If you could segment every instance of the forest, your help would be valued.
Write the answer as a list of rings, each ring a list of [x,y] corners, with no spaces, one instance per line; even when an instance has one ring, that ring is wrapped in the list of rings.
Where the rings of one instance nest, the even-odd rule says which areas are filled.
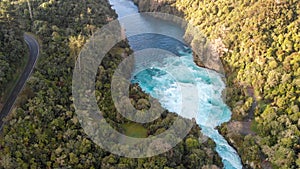
[[[84,45],[96,30],[117,17],[107,0],[90,0],[80,1],[66,0],[62,1],[50,0],[37,0],[33,1],[17,0],[4,0],[0,2],[1,9],[1,53],[0,57],[11,55],[18,61],[28,53],[23,40],[23,32],[31,32],[39,41],[41,48],[39,59],[36,67],[19,97],[16,105],[12,112],[5,120],[5,124],[0,134],[0,168],[16,169],[37,168],[110,168],[122,169],[135,168],[151,168],[164,169],[175,168],[179,169],[188,168],[222,168],[221,159],[215,151],[215,146],[214,142],[201,134],[199,127],[195,124],[189,134],[178,145],[168,152],[154,157],[135,159],[118,156],[104,150],[96,144],[85,134],[75,113],[72,94],[72,77],[75,60]],[[109,52],[99,67],[96,82],[96,94],[99,107],[107,121],[117,130],[133,137],[142,137],[159,134],[168,128],[177,116],[176,114],[166,111],[156,120],[151,123],[140,125],[123,118],[116,110],[111,99],[110,86],[112,73],[122,58],[122,54],[129,55],[131,51],[126,41],[122,41]],[[131,102],[139,109],[147,109],[149,96],[141,91],[137,85],[133,84],[130,89]],[[11,52],[12,44],[16,51]],[[13,72],[16,67],[9,66]],[[11,30],[10,34],[2,30]],[[133,127],[137,132],[132,132]],[[8,46],[2,49],[2,45]],[[2,41],[6,38],[11,39]]]
[[[243,162],[247,167],[254,168],[270,167],[277,168],[300,168],[300,114],[299,110],[300,96],[300,77],[300,21],[299,17],[300,13],[300,2],[295,0],[260,0],[242,1],[229,0],[225,1],[219,0],[212,1],[204,0],[149,0],[141,1],[135,0],[141,12],[149,11],[154,13],[155,11],[169,13],[184,17],[188,21],[194,26],[201,30],[201,34],[205,36],[220,51],[219,55],[223,63],[225,70],[227,87],[226,92],[226,102],[231,108],[233,115],[231,122],[222,126],[220,130],[236,148],[241,157]],[[252,131],[242,133],[234,131],[230,127],[232,123],[239,124]],[[195,36],[193,40],[204,38]]]
[[[221,159],[214,150],[215,146],[214,142],[202,135],[199,128],[196,124],[183,141],[170,151],[155,157],[139,159],[132,159],[114,155],[102,149],[85,134],[76,116],[72,96],[72,75],[75,61],[82,47],[97,29],[106,24],[117,16],[106,0],[65,1],[49,0],[1,0],[0,5],[0,102],[4,101],[14,83],[26,60],[28,50],[23,38],[23,32],[32,32],[39,40],[41,50],[38,63],[33,73],[19,97],[11,115],[5,119],[6,123],[0,134],[0,168],[129,168],[222,168]],[[200,30],[212,42],[218,42],[219,53],[225,69],[226,77],[226,101],[233,113],[232,120],[218,129],[237,150],[246,168],[300,168],[300,114],[299,109],[300,95],[300,49],[300,2],[296,0],[252,0],[246,1],[224,0],[148,0],[136,1],[141,11],[158,11],[182,16]],[[133,123],[121,117],[113,105],[109,91],[112,73],[122,58],[121,53],[130,54],[131,50],[125,40],[114,47],[107,55],[99,70],[96,82],[98,104],[106,119],[119,131],[134,137],[143,137],[164,132],[177,115],[166,110],[155,122],[141,125]],[[142,92],[138,86],[132,84],[130,91],[132,102],[138,109],[147,109],[149,96]],[[236,123],[252,130],[248,132],[238,132],[230,127]],[[194,37],[194,41],[204,37]],[[131,132],[134,127],[137,132]]]
[[[18,27],[18,18],[15,17],[12,12],[13,6],[9,1],[4,1],[0,3],[0,63],[0,109],[1,109],[12,89],[11,86],[14,86],[15,81],[18,79],[18,75],[22,72],[28,56],[26,45],[23,40],[23,36],[22,32]]]

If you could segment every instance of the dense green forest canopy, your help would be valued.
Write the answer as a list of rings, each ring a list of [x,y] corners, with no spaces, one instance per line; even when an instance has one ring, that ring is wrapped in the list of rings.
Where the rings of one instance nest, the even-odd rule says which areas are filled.
[[[9,1],[1,1],[0,4],[0,109],[2,108],[1,103],[3,104],[5,101],[7,96],[11,90],[15,80],[18,78],[18,73],[21,73],[23,66],[26,61],[27,57],[26,46],[23,40],[23,36],[22,31],[18,28],[19,24],[18,19],[12,12],[13,6]]]
[[[222,44],[216,45],[222,51],[220,55],[226,69],[227,83],[227,103],[232,108],[234,120],[248,121],[252,122],[252,129],[256,134],[247,136],[236,133],[230,133],[225,125],[222,129],[223,133],[226,134],[237,149],[242,158],[243,162],[254,168],[258,168],[264,165],[267,161],[271,162],[274,168],[300,168],[300,114],[299,110],[300,100],[300,66],[300,1],[294,0],[254,0],[248,1],[224,0],[160,0],[162,1],[151,0],[139,1],[134,1],[139,5],[141,11],[157,11],[176,14],[184,17],[200,30],[213,44],[217,40],[221,40]],[[173,12],[175,8],[177,11]]]
[[[41,46],[41,55],[35,71],[18,100],[18,105],[12,115],[8,118],[0,137],[0,168],[54,168],[59,167],[88,168],[212,168],[213,163],[221,167],[220,159],[214,151],[214,145],[211,140],[205,141],[196,125],[185,139],[171,151],[156,157],[141,159],[130,159],[113,155],[103,150],[89,139],[84,133],[74,113],[71,91],[72,72],[75,60],[82,47],[95,30],[117,16],[106,0],[71,1],[43,0],[30,1],[20,0],[2,0],[0,4],[0,67],[0,97],[6,89],[7,84],[15,78],[14,74],[27,52],[26,46],[23,40],[23,32],[32,32],[40,38]],[[300,162],[300,114],[299,110],[300,62],[300,19],[300,2],[295,0],[255,0],[250,1],[220,0],[211,1],[207,0],[146,0],[138,2],[142,11],[161,11],[183,16],[202,31],[213,42],[220,39],[222,43],[222,51],[220,56],[226,69],[227,83],[227,102],[233,113],[233,119],[242,121],[249,120],[252,124],[251,128],[256,134],[247,135],[231,132],[226,124],[220,130],[237,149],[246,167],[261,168],[265,162],[270,162],[274,168],[300,168]],[[114,109],[109,92],[105,93],[110,87],[110,78],[114,69],[122,57],[120,53],[131,53],[125,41],[115,47],[107,56],[107,60],[100,65],[96,85],[99,106],[110,123],[121,132],[127,133],[126,126],[136,126],[120,116]],[[138,126],[142,136],[156,134],[164,131],[176,116],[172,113],[166,112],[160,119],[151,124]],[[136,86],[132,86],[131,90],[133,103],[138,107],[147,108],[144,104],[148,97]]]
[[[75,114],[71,89],[72,76],[75,60],[84,44],[95,31],[112,19],[116,19],[116,15],[106,0],[88,0],[82,1],[66,0],[62,1],[54,0],[37,0],[33,1],[17,0],[6,0],[0,2],[1,6],[18,22],[17,30],[20,32],[18,37],[20,42],[16,47],[25,48],[22,44],[22,32],[31,32],[39,38],[41,49],[39,60],[33,74],[18,99],[18,104],[10,116],[6,118],[6,123],[0,135],[0,168],[101,168],[116,168],[120,169],[137,168],[175,168],[179,169],[188,168],[203,168],[222,167],[221,161],[214,149],[215,143],[201,134],[199,127],[195,125],[186,138],[170,151],[155,157],[139,159],[132,159],[114,155],[102,149],[97,145],[85,134]],[[99,72],[96,79],[96,94],[99,107],[110,124],[117,130],[130,135],[127,129],[131,126],[135,126],[140,133],[137,137],[159,134],[168,128],[177,116],[166,111],[155,121],[146,125],[133,124],[117,113],[110,95],[110,79],[115,68],[122,59],[123,54],[130,54],[129,45],[124,41],[116,45],[107,55],[99,67]],[[132,85],[130,91],[133,104],[139,109],[146,109],[149,96],[143,93],[138,86]],[[9,26],[10,22],[1,18],[1,24]],[[18,53],[13,56],[19,57]],[[5,49],[5,54],[9,52]]]

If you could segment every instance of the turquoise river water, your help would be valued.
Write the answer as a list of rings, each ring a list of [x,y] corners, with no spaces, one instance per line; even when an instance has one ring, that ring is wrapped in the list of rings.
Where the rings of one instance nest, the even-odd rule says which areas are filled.
[[[225,122],[229,121],[231,117],[231,113],[229,107],[223,102],[222,95],[222,91],[226,88],[222,79],[223,75],[211,70],[199,67],[194,63],[191,49],[183,42],[182,38],[184,30],[172,23],[139,14],[136,6],[129,0],[110,0],[110,2],[120,18],[129,16],[130,19],[120,19],[121,25],[125,28],[131,48],[136,52],[142,50],[152,48],[166,50],[176,57],[165,57],[163,52],[157,54],[156,59],[152,58],[148,60],[144,58],[136,60],[136,70],[132,78],[132,83],[138,83],[143,91],[158,99],[164,108],[172,112],[180,113],[183,108],[186,111],[196,111],[196,117],[189,117],[189,115],[182,115],[188,118],[195,118],[198,125],[202,128],[201,132],[212,139],[216,144],[216,150],[221,158],[225,169],[242,169],[241,160],[237,153],[219,133],[215,128]],[[188,92],[197,92],[199,97],[189,97]],[[190,105],[194,103],[199,106],[194,110],[189,110],[194,107]],[[189,100],[188,104],[182,104],[184,100]],[[144,64],[147,64],[147,68],[143,69]],[[182,95],[183,90],[187,94]],[[138,34],[135,32],[144,32]]]

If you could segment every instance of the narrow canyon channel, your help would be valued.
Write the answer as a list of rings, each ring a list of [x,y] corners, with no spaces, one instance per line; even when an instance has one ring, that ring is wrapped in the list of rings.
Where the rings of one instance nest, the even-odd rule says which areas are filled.
[[[216,127],[230,120],[231,114],[229,107],[223,102],[222,95],[222,91],[226,88],[222,79],[223,75],[211,70],[199,67],[194,63],[192,50],[188,46],[183,40],[184,30],[179,26],[174,23],[169,22],[138,13],[138,9],[131,0],[109,0],[112,6],[116,11],[119,17],[121,24],[124,28],[131,47],[135,52],[147,49],[159,49],[168,51],[175,56],[173,57],[159,56],[164,53],[151,56],[156,58],[154,63],[152,58],[148,59],[144,57],[136,60],[136,69],[132,77],[132,83],[138,83],[144,92],[159,100],[163,107],[170,111],[180,114],[181,110],[190,111],[196,111],[197,117],[189,117],[189,115],[182,115],[188,118],[194,118],[199,126],[202,128],[201,132],[212,139],[216,144],[216,150],[221,158],[225,169],[240,169],[243,167],[239,156],[235,150],[228,143],[224,138],[216,129]],[[189,92],[197,92],[199,97],[189,97]],[[197,110],[189,110],[193,107],[189,104],[197,104]],[[133,19],[126,20],[126,17],[134,15]],[[144,64],[147,64],[147,68],[143,70]],[[186,100],[189,100],[185,104],[181,104]],[[136,32],[145,32],[137,35]],[[185,92],[184,96],[181,92]]]

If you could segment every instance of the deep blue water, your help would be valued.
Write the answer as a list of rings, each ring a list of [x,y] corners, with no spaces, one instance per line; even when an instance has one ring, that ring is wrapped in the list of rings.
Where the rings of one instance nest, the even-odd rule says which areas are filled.
[[[150,33],[142,33],[144,34],[135,35],[128,38],[131,48],[135,50],[133,51],[137,51],[145,49],[152,48],[166,50],[172,53],[177,56],[180,56],[180,51],[189,52],[191,51],[189,47],[188,49],[188,46],[180,41],[171,37],[165,35]]]
[[[222,92],[225,88],[225,84],[222,80],[222,75],[214,71],[199,67],[194,63],[191,49],[186,45],[182,39],[184,31],[174,24],[146,16],[139,15],[136,7],[130,0],[109,0],[113,7],[119,15],[120,22],[125,28],[132,49],[136,52],[142,51],[148,49],[158,49],[163,51],[155,51],[149,50],[141,54],[136,56],[136,66],[134,74],[132,76],[132,83],[138,83],[142,89],[153,97],[158,99],[163,107],[184,117],[189,118],[195,118],[197,123],[202,127],[201,132],[212,139],[216,144],[216,150],[222,159],[223,164],[226,169],[242,168],[241,160],[236,152],[218,132],[215,128],[225,122],[229,121],[231,117],[231,113],[229,107],[222,101]],[[136,13],[137,17],[125,17]],[[192,115],[185,112],[196,112],[196,115]]]

